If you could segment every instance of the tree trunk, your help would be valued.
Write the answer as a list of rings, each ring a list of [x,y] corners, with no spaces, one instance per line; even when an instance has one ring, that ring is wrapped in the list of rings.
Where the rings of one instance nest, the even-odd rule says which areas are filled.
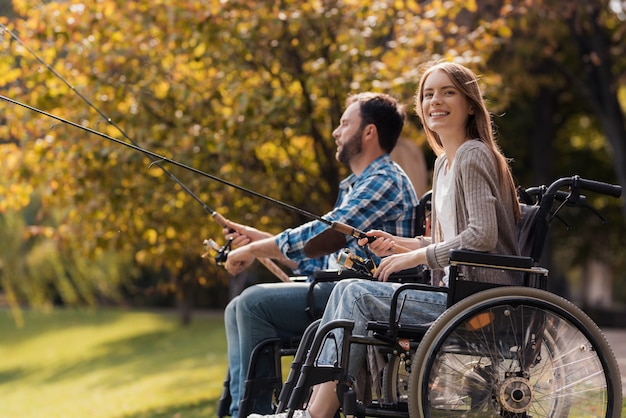
[[[568,20],[568,25],[574,41],[578,46],[584,70],[584,78],[580,78],[568,68],[561,67],[568,80],[572,82],[589,101],[601,125],[612,151],[612,156],[617,178],[620,185],[626,188],[626,129],[624,117],[618,98],[618,78],[613,72],[613,64],[611,58],[611,42],[605,27],[601,26],[601,21],[602,6],[597,3],[587,16],[575,15]],[[626,205],[622,205],[622,214],[626,220]],[[583,18],[587,25],[579,24]]]
[[[532,164],[531,170],[533,174],[533,185],[539,185],[548,184],[554,180],[553,168],[553,144],[558,128],[555,123],[554,116],[556,112],[558,92],[547,89],[540,89],[534,100],[534,114],[535,128],[531,138],[532,146],[531,156]],[[548,235],[540,263],[550,271],[548,286],[549,290],[564,297],[568,297],[569,289],[566,277],[552,261],[552,241]]]
[[[191,323],[193,310],[193,294],[194,286],[186,281],[182,281],[184,282],[178,284],[177,297],[177,307],[179,312],[182,325],[188,325]]]
[[[415,142],[405,138],[400,138],[395,148],[391,153],[391,157],[405,172],[411,181],[418,197],[418,198],[428,191],[430,182],[428,171],[423,151]]]

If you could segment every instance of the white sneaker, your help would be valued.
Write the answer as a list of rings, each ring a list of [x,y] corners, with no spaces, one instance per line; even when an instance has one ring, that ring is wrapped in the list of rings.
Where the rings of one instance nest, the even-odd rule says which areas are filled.
[[[248,418],[286,418],[288,414],[285,412],[286,413],[282,413],[270,415],[266,415],[254,414],[248,415]],[[293,418],[311,418],[310,414],[305,410],[295,410],[293,416]]]

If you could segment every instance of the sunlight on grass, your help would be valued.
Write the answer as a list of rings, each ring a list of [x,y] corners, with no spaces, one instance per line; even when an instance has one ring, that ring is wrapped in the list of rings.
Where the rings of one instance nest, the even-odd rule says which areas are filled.
[[[175,313],[161,313],[103,310],[93,311],[58,310],[50,314],[28,311],[24,312],[26,324],[23,329],[17,329],[8,311],[0,311],[0,417],[95,417],[121,418],[138,417],[200,417],[215,416],[216,403],[221,393],[227,362],[222,315],[198,315],[189,327],[181,326]]]

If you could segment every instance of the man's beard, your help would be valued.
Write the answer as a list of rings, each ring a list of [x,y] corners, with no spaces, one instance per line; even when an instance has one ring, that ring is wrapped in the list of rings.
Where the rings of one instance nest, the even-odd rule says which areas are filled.
[[[356,156],[361,153],[362,149],[362,141],[361,141],[364,128],[362,128],[352,136],[347,142],[343,144],[342,148],[337,157],[338,161],[347,166],[349,166],[350,161]]]

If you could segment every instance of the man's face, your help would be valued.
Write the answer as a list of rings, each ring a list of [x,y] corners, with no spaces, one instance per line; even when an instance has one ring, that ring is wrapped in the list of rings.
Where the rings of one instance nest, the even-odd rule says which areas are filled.
[[[339,126],[334,130],[332,134],[335,140],[337,146],[336,159],[343,164],[348,165],[352,159],[361,152],[362,144],[361,140],[363,131],[361,127],[360,104],[356,102],[349,105],[342,115]]]

